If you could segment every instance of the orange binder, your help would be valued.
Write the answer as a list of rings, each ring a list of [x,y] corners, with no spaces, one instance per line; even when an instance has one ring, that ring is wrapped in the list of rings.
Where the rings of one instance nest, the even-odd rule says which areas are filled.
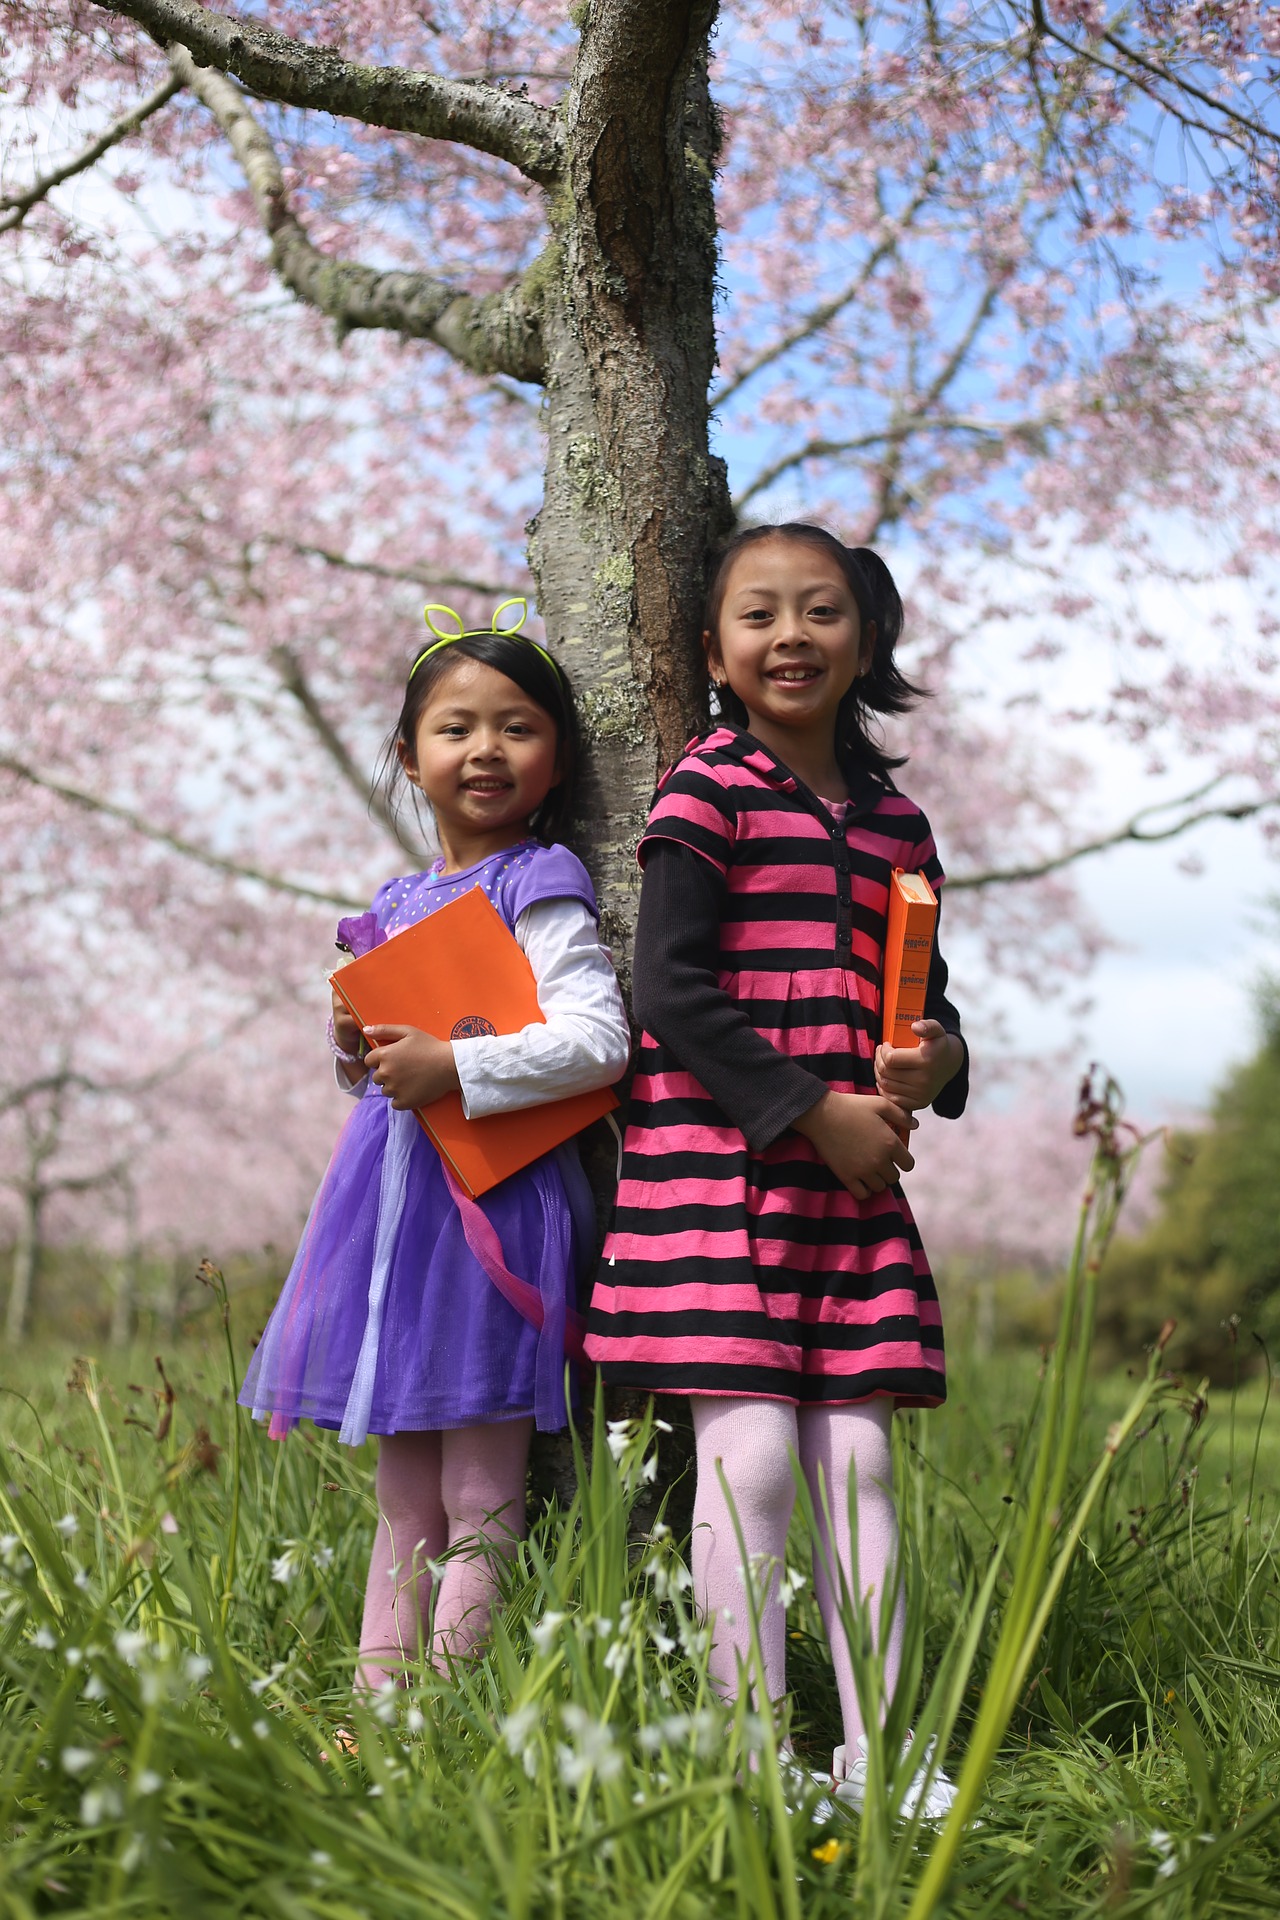
[[[479,888],[473,888],[426,918],[333,972],[331,982],[360,1025],[395,1024],[414,1026],[447,1040],[518,1031],[543,1019],[530,964],[494,907]],[[464,1188],[475,1199],[618,1105],[611,1091],[600,1089],[539,1105],[468,1121],[463,1112],[460,1092],[451,1092],[416,1114],[421,1124]]]
[[[883,973],[882,1032],[884,1042],[895,1047],[918,1047],[920,1038],[911,1031],[912,1023],[923,1018],[928,977],[938,914],[937,899],[923,874],[894,869],[890,885]]]

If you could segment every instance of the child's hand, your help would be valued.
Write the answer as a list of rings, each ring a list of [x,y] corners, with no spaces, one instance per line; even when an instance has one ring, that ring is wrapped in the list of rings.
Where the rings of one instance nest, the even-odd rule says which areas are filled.
[[[394,1025],[365,1026],[363,1033],[371,1048],[365,1062],[376,1083],[385,1089],[397,1110],[427,1106],[460,1085],[451,1044],[416,1028]]]
[[[332,1010],[334,1037],[336,1043],[344,1053],[354,1056],[359,1054],[362,1030],[342,998],[335,990],[332,994]]]
[[[792,1125],[811,1140],[823,1161],[854,1196],[863,1200],[897,1182],[900,1172],[911,1170],[915,1161],[900,1135],[919,1125],[904,1109],[884,1097],[829,1092]]]
[[[921,1038],[918,1048],[894,1047],[881,1043],[875,1052],[875,1075],[879,1093],[910,1111],[928,1107],[961,1067],[964,1056],[963,1044],[957,1035],[947,1032],[936,1020],[916,1020],[911,1030]]]

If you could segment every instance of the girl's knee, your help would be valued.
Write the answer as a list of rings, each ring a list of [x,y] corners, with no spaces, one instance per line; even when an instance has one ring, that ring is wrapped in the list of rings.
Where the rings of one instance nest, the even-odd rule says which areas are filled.
[[[524,1494],[528,1444],[527,1424],[522,1421],[509,1426],[459,1430],[445,1447],[441,1481],[441,1495],[452,1539],[478,1533],[500,1539],[523,1537],[525,1529]],[[474,1436],[471,1445],[466,1444],[467,1435]]]

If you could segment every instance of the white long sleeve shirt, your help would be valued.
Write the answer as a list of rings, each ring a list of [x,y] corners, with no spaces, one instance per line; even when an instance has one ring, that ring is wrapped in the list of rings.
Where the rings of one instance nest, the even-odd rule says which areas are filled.
[[[525,909],[516,920],[513,935],[532,966],[543,1021],[509,1034],[454,1040],[452,1044],[465,1115],[470,1119],[541,1104],[613,1084],[621,1075],[629,1060],[631,1040],[618,985],[607,950],[600,944],[598,924],[586,906],[571,897],[540,901]],[[369,1084],[367,1073],[351,1085],[335,1060],[336,1077],[341,1090],[361,1097]]]

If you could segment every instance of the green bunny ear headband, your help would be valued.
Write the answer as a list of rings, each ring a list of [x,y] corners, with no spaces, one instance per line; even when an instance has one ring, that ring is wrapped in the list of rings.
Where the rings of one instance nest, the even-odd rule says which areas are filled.
[[[453,609],[439,603],[430,603],[424,609],[424,619],[435,638],[417,657],[410,672],[410,681],[425,660],[439,649],[462,639],[484,637],[488,634],[521,640],[540,654],[559,676],[561,670],[552,655],[536,641],[521,631],[528,614],[527,600],[523,597],[514,597],[503,602],[495,609],[489,629],[466,629],[461,618]],[[432,615],[444,615],[453,625],[453,629],[440,629]],[[502,625],[502,620],[508,609],[519,609],[518,617]]]

